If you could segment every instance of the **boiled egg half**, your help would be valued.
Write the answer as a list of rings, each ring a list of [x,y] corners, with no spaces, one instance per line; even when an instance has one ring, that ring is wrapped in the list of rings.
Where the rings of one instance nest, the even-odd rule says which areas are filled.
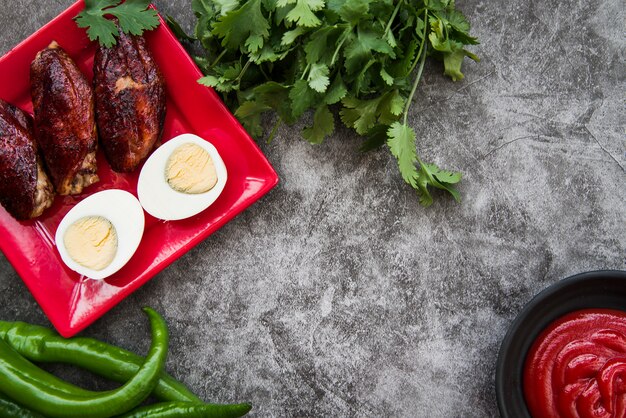
[[[164,220],[180,220],[196,215],[209,207],[221,195],[227,180],[227,172],[226,167],[216,148],[209,142],[193,134],[182,134],[168,141],[154,151],[145,163],[139,175],[137,190],[139,200],[146,212],[155,217]]]
[[[72,270],[91,279],[101,280],[113,274],[119,270],[128,262],[135,252],[142,238],[145,224],[145,218],[143,210],[138,200],[131,194],[122,190],[112,189],[96,193],[84,199],[68,212],[58,226],[55,237],[57,248],[64,263]]]

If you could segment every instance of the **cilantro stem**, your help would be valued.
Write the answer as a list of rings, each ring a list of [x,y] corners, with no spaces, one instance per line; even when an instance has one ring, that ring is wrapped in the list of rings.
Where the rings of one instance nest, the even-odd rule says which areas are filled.
[[[364,67],[360,72],[355,82],[357,87],[357,90],[361,90],[362,79],[364,75],[371,66],[376,63],[376,61],[372,59],[364,66]]]
[[[302,76],[301,76],[300,80],[304,80],[310,68],[310,63],[307,63],[307,64],[304,70],[303,71]]]
[[[426,41],[426,37],[428,21],[428,9],[425,9],[424,14],[424,27],[422,35],[422,40],[421,42],[419,51],[417,55],[416,59],[412,65],[411,70],[410,68],[409,74],[413,72],[415,68],[419,61],[420,61],[422,52]]]
[[[236,79],[238,82],[240,84],[243,77],[245,73],[249,67],[251,63],[251,60],[248,60],[242,69],[240,73]]]
[[[258,65],[259,70],[262,74],[265,77],[266,81],[270,81],[271,79],[266,73],[264,70],[262,65]]]
[[[270,144],[274,138],[276,134],[278,129],[282,123],[282,119],[279,117],[278,117],[271,130],[267,140],[267,143]]]
[[[223,56],[227,53],[227,49],[224,49],[213,62],[209,67],[209,69],[211,69],[216,65],[217,65]]]
[[[331,61],[330,66],[331,68],[334,64],[338,55],[339,51],[340,51],[343,44],[346,40],[350,31],[351,30],[345,30],[342,35],[341,39],[336,48],[333,55]]]
[[[412,89],[408,98],[405,106],[403,118],[403,122],[405,125],[407,124],[408,112],[418,85],[421,79],[427,53],[426,33],[427,31],[427,19],[428,11],[426,8],[425,13],[425,23],[423,32],[422,36],[422,40],[417,58],[412,67],[410,72],[412,73],[419,59],[420,65],[416,78],[413,84]]]
[[[383,38],[387,38],[386,37],[396,16],[399,11],[400,7],[404,2],[404,0],[400,0],[396,6],[386,26]]]
[[[416,78],[413,84],[412,89],[406,103],[404,111],[403,123],[406,125],[407,124],[408,112],[418,85],[421,79],[422,74],[424,67],[426,55],[427,46],[424,45],[423,53],[421,57],[420,64]]]

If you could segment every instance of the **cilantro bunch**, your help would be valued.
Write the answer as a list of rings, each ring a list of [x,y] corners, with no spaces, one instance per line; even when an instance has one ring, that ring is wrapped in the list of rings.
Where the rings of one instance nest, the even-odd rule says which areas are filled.
[[[257,138],[263,135],[261,116],[271,110],[279,116],[270,137],[280,123],[293,124],[309,109],[314,110],[312,126],[305,127],[301,134],[309,142],[318,144],[334,132],[336,109],[343,124],[366,137],[361,149],[368,150],[386,144],[397,159],[401,175],[419,194],[421,203],[427,207],[433,200],[428,187],[446,190],[458,201],[461,195],[453,186],[461,180],[461,174],[440,169],[436,165],[423,162],[417,154],[415,131],[407,123],[407,117],[428,56],[442,60],[445,74],[456,81],[463,78],[461,67],[464,57],[479,59],[463,47],[479,43],[469,33],[470,26],[463,14],[456,9],[454,0],[192,0],[192,7],[198,19],[193,39],[185,35],[171,18],[169,22],[182,39],[200,41],[205,53],[194,58],[205,75],[198,82],[215,89],[249,132]]]

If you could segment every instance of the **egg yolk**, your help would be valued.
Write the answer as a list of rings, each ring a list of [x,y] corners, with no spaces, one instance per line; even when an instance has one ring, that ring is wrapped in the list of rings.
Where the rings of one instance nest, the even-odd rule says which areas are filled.
[[[165,174],[168,184],[175,190],[183,193],[192,194],[199,194],[207,192],[213,188],[217,182],[217,173],[212,159],[208,152],[198,145],[190,143],[186,143],[176,148],[172,153],[167,161]]]
[[[107,267],[113,260],[117,251],[118,244],[117,233],[110,221],[103,217],[97,216],[88,216],[80,219],[70,225],[64,235],[64,244],[68,253],[73,260],[83,266],[98,271]]]

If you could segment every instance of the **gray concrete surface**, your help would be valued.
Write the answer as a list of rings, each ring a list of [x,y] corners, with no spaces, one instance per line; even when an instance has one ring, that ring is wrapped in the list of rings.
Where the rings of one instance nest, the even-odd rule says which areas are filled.
[[[404,185],[387,150],[361,155],[357,151],[361,139],[341,127],[327,143],[314,147],[297,138],[301,126],[282,127],[273,143],[260,145],[280,175],[281,183],[270,194],[176,262],[82,333],[144,353],[149,332],[139,307],[149,304],[163,313],[171,326],[171,351],[167,369],[209,401],[252,401],[255,416],[436,417],[498,416],[494,390],[495,360],[505,330],[526,302],[545,287],[572,274],[595,269],[626,269],[626,148],[624,3],[620,0],[518,1],[458,0],[482,43],[474,49],[483,61],[465,65],[466,80],[456,84],[444,78],[438,65],[428,66],[409,119],[419,134],[419,149],[425,158],[464,173],[462,205],[442,197],[429,209],[421,208],[412,190]],[[0,54],[5,52],[72,3],[68,1],[0,1]],[[0,319],[49,323],[9,263],[0,255]],[[155,1],[158,7],[190,28],[194,22],[189,0]],[[108,383],[66,367],[52,367],[57,374],[89,387],[110,387]]]

